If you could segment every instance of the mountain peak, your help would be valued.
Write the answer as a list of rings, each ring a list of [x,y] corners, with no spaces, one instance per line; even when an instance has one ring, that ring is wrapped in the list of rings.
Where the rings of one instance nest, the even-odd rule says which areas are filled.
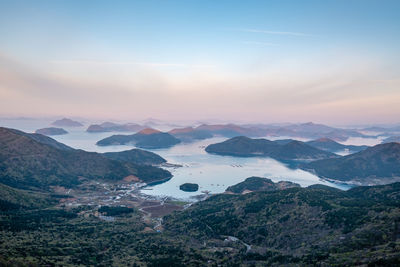
[[[176,128],[169,131],[170,134],[188,133],[193,131],[195,129],[192,127],[187,127],[183,128]]]
[[[151,128],[146,128],[138,132],[138,134],[147,135],[155,134],[157,133],[161,133],[161,131]]]

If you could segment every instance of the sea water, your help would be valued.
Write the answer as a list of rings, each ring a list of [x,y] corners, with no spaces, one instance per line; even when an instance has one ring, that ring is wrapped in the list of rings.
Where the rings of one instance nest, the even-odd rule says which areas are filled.
[[[342,189],[347,189],[351,187],[343,184],[336,184],[325,181],[310,173],[299,169],[294,169],[283,163],[270,158],[260,157],[237,157],[213,155],[205,152],[205,147],[210,144],[220,142],[226,140],[226,138],[219,137],[188,143],[182,143],[170,148],[164,149],[155,149],[150,151],[158,154],[164,158],[170,163],[182,166],[174,168],[168,167],[167,169],[173,174],[173,178],[166,182],[144,188],[142,193],[154,196],[167,196],[179,199],[189,199],[194,196],[198,195],[205,191],[212,193],[220,193],[225,191],[227,187],[238,183],[252,176],[266,177],[275,182],[282,181],[289,181],[297,183],[304,187],[314,184],[323,184]],[[97,152],[114,152],[132,149],[135,147],[129,145],[117,146],[97,146],[96,142],[115,133],[88,133],[86,131],[88,124],[82,127],[65,128],[69,133],[65,135],[51,136],[56,140],[74,148]],[[1,126],[9,127],[19,129],[28,132],[32,132],[39,128],[50,127],[51,120],[0,120]],[[185,192],[180,190],[179,186],[184,183],[197,183],[199,186],[199,191],[195,192]],[[369,139],[363,141],[369,144],[380,143],[378,139]],[[358,139],[353,143],[362,144],[362,140]],[[278,138],[276,137],[272,139],[285,139],[285,137]],[[348,141],[347,144],[352,143]]]

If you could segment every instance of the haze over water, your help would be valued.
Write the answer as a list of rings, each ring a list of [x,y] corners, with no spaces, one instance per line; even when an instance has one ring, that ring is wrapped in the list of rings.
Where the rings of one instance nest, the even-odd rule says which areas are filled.
[[[238,183],[249,177],[254,176],[266,177],[275,182],[283,180],[297,183],[303,186],[308,186],[314,184],[323,184],[347,190],[350,186],[340,184],[336,184],[324,181],[312,174],[299,169],[293,169],[289,168],[284,164],[271,158],[255,157],[237,157],[213,155],[205,152],[204,148],[210,144],[220,142],[228,138],[216,137],[191,143],[182,143],[167,149],[155,149],[150,151],[158,154],[164,158],[170,163],[182,165],[182,167],[176,168],[167,168],[173,174],[173,178],[164,183],[148,187],[141,192],[154,196],[167,196],[187,200],[191,197],[201,194],[201,192],[206,190],[212,193],[221,193],[225,191],[227,187]],[[51,136],[56,140],[74,148],[95,152],[114,152],[132,149],[134,146],[127,145],[109,146],[97,146],[96,142],[104,138],[117,133],[112,132],[100,133],[86,133],[87,125],[83,127],[71,128],[66,128],[69,133],[65,135]],[[36,129],[49,126],[52,120],[40,119],[36,120],[26,119],[0,119],[1,126],[14,128],[33,133]],[[199,192],[184,192],[179,189],[180,185],[187,182],[199,184]],[[381,140],[368,138],[369,139],[356,139],[357,143],[377,144]],[[287,137],[265,137],[271,139],[284,139]],[[162,126],[160,127],[165,129],[169,126]]]

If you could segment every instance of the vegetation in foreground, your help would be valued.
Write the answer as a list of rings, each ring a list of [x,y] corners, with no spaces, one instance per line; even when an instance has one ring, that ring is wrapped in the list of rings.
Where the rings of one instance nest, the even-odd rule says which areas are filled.
[[[0,211],[0,246],[1,264],[6,265],[19,264],[48,265],[149,266],[240,266],[291,265],[297,266],[316,265],[342,266],[347,265],[394,266],[400,264],[400,182],[392,185],[354,188],[346,192],[323,186],[312,186],[308,188],[293,188],[269,192],[256,192],[243,195],[217,195],[193,205],[187,209],[164,217],[162,226],[164,230],[159,233],[143,220],[142,214],[136,209],[120,207],[95,207],[83,206],[71,209],[56,208],[49,203],[47,207],[39,206],[16,207]],[[108,221],[95,216],[96,211],[106,216],[114,216],[114,221]]]

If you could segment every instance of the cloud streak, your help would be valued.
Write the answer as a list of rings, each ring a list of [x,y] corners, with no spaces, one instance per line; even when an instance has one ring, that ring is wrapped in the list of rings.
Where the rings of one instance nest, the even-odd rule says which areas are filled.
[[[194,64],[174,63],[152,62],[145,62],[123,61],[106,61],[86,60],[53,60],[48,63],[57,64],[64,64],[91,65],[101,66],[114,65],[122,65],[120,66],[127,65],[139,66],[162,67],[170,67],[191,68],[212,68],[216,67],[214,65],[200,64]]]
[[[244,41],[241,43],[246,44],[253,45],[268,46],[278,46],[278,44],[271,43],[265,42],[249,41]]]
[[[245,28],[247,29],[236,29],[239,31],[246,32],[259,33],[275,35],[283,35],[290,36],[307,37],[311,36],[313,35],[309,34],[298,32],[276,31],[264,30],[255,29],[251,29]]]

